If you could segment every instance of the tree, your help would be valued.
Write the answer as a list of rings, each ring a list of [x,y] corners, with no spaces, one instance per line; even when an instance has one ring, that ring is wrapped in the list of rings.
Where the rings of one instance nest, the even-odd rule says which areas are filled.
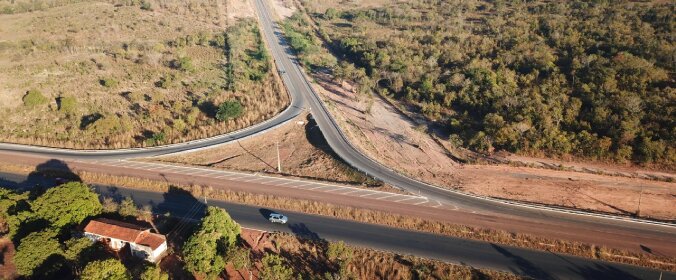
[[[48,102],[48,100],[40,91],[36,90],[30,90],[23,96],[22,100],[25,106],[31,108],[38,107],[36,106],[42,105]]]
[[[222,272],[225,267],[224,255],[230,249],[237,239],[241,231],[240,227],[229,215],[224,209],[211,206],[207,208],[207,214],[202,220],[197,230],[186,242],[183,249],[184,262],[186,263],[186,269],[194,273],[205,275],[209,278],[215,278]]]
[[[120,207],[119,203],[115,202],[115,201],[113,198],[109,197],[105,197],[102,202],[103,212],[106,213],[111,213],[118,212]]]
[[[50,222],[53,227],[61,228],[67,225],[78,224],[88,217],[97,215],[102,212],[102,206],[98,199],[98,195],[92,191],[88,185],[78,182],[71,182],[52,188],[38,198],[31,204],[34,211],[38,216]]]
[[[251,253],[249,249],[237,247],[227,252],[227,262],[232,264],[234,268],[238,270],[241,269],[246,269],[248,270],[251,266]]]
[[[133,200],[129,197],[125,197],[125,198],[120,204],[120,206],[118,212],[121,215],[127,217],[134,217],[138,216],[138,209]]]
[[[80,279],[85,280],[124,280],[131,279],[131,277],[125,266],[118,260],[114,259],[108,259],[101,261],[94,261],[88,264],[84,269],[81,275]]]
[[[338,266],[337,270],[332,273],[328,272],[325,274],[325,278],[330,279],[352,279],[354,278],[348,270],[347,265],[351,262],[353,254],[353,250],[345,245],[343,241],[337,242],[331,242],[328,247],[326,253],[326,258],[333,262]]]
[[[262,270],[260,273],[260,279],[265,280],[285,280],[292,279],[293,275],[293,270],[289,267],[284,264],[284,260],[278,255],[274,254],[266,253],[262,260]]]
[[[20,242],[14,257],[14,262],[18,274],[25,276],[30,276],[34,274],[43,274],[47,271],[54,270],[58,268],[55,263],[49,264],[48,259],[56,257],[62,254],[61,246],[56,238],[56,232],[49,230],[45,230],[40,232],[34,232],[23,238]],[[36,271],[39,267],[42,267],[40,272]]]
[[[226,121],[232,118],[238,117],[243,113],[243,109],[241,103],[236,100],[230,100],[224,102],[220,104],[216,115],[216,119],[220,121]]]
[[[89,262],[89,261],[95,253],[96,248],[94,243],[88,238],[83,237],[81,238],[72,238],[66,241],[65,245],[65,249],[63,255],[69,262],[71,266],[72,271],[76,274],[78,274],[85,264]]]
[[[225,267],[225,262],[222,256],[218,251],[217,241],[209,236],[201,233],[196,233],[187,240],[183,247],[183,255],[186,269],[191,272],[197,274],[204,275],[208,278],[212,279],[217,277],[222,272]]]
[[[169,279],[169,275],[165,272],[163,272],[159,266],[155,265],[147,265],[140,277],[140,280],[167,280]]]

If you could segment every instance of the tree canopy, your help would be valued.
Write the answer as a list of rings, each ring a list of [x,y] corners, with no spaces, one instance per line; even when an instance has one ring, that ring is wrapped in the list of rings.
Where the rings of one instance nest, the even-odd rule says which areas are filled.
[[[262,269],[260,273],[260,278],[263,280],[287,280],[293,278],[293,270],[288,266],[284,264],[283,258],[278,255],[274,254],[266,253],[262,260]]]
[[[45,274],[52,270],[58,269],[58,263],[49,262],[48,259],[60,256],[63,252],[60,243],[56,237],[56,233],[50,230],[44,230],[46,231],[34,232],[21,239],[13,260],[18,274],[25,276],[30,276],[34,274]]]
[[[32,208],[38,216],[50,222],[54,227],[61,228],[67,225],[71,225],[81,223],[87,217],[96,215],[102,212],[102,206],[98,199],[98,195],[92,191],[88,185],[78,182],[71,182],[52,188],[32,202]]]
[[[208,206],[206,215],[195,232],[186,242],[183,247],[183,255],[187,270],[195,273],[205,275],[209,278],[214,278],[220,274],[225,268],[225,261],[224,257],[226,253],[236,241],[241,231],[240,227],[229,215],[224,209],[216,207]]]
[[[108,260],[96,261],[90,262],[84,269],[79,279],[86,280],[128,280],[132,278],[129,273],[123,264],[119,260],[115,259],[106,259]]]
[[[228,100],[230,101],[225,101],[219,105],[216,115],[216,119],[220,121],[226,121],[233,118],[239,117],[243,112],[243,108],[240,102],[236,100]]]
[[[318,23],[319,33],[334,54],[348,62],[328,66],[337,77],[348,78],[362,91],[369,91],[394,97],[430,120],[446,128],[452,142],[482,152],[499,149],[528,154],[573,155],[595,159],[646,163],[655,162],[672,166],[676,159],[676,117],[674,69],[673,12],[676,4],[653,1],[576,1],[416,1],[392,3],[378,8],[356,9],[337,7],[341,11],[311,11],[310,15]],[[298,14],[285,22],[290,43],[301,55],[301,60],[313,62],[317,45],[312,27]],[[363,70],[366,76],[356,75]]]

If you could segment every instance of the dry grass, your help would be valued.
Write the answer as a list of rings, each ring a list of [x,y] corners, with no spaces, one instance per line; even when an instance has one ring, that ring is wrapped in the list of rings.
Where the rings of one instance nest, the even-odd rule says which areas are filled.
[[[528,279],[510,273],[500,272],[492,270],[476,269],[469,266],[452,264],[434,260],[430,260],[412,256],[405,256],[370,249],[348,246],[353,252],[352,258],[347,264],[348,271],[358,279],[493,279],[497,280]],[[330,267],[335,265],[323,255],[328,245],[325,241],[309,240],[283,233],[273,233],[269,238],[272,244],[278,244],[275,252],[285,257],[290,264],[294,267],[296,271],[301,271],[305,274],[317,274],[318,267]],[[307,260],[313,260],[310,266]]]
[[[220,134],[249,126],[273,116],[285,107],[289,100],[275,71],[268,71],[260,81],[243,83],[234,90],[228,90],[226,86],[227,75],[224,64],[228,63],[225,48],[216,44],[229,23],[233,26],[247,15],[239,15],[227,21],[226,13],[239,13],[221,1],[149,1],[153,10],[143,10],[140,6],[126,5],[132,1],[74,1],[45,0],[41,1],[17,1],[15,5],[1,2],[0,11],[7,5],[14,5],[18,10],[13,14],[0,14],[0,97],[3,101],[0,105],[0,141],[73,148],[110,148],[133,147],[181,142]],[[213,117],[214,105],[229,99],[238,99],[245,107],[244,114],[239,118],[225,122],[216,122]],[[27,91],[37,89],[48,99],[48,103],[30,108],[23,105],[22,98]],[[73,97],[76,101],[75,109],[65,110],[57,101],[59,97]],[[257,34],[249,32],[240,42],[244,48],[251,48]],[[174,63],[184,57],[189,58],[192,69],[181,69]],[[159,84],[164,79],[170,82]]]

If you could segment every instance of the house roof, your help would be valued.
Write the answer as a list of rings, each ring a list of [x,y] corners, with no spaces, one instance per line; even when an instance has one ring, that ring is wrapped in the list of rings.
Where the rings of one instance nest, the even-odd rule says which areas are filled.
[[[103,218],[101,218],[90,221],[84,229],[85,232],[109,238],[113,238],[140,245],[147,246],[155,250],[166,241],[165,236],[160,234],[152,233],[146,228],[136,225],[117,221]]]

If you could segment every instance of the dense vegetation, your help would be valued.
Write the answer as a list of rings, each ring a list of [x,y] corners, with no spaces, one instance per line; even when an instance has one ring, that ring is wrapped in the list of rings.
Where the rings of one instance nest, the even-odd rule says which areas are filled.
[[[410,108],[445,127],[453,143],[484,152],[500,149],[528,154],[573,155],[602,160],[629,161],[670,165],[676,162],[676,92],[674,88],[674,3],[639,3],[626,1],[406,1],[379,8],[309,11],[319,29],[316,38],[307,19],[298,13],[285,23],[291,45],[300,52],[308,66],[333,68],[335,78],[353,80],[361,91],[372,91],[397,98]],[[348,63],[332,64],[317,58],[319,44],[320,37],[333,53]]]

